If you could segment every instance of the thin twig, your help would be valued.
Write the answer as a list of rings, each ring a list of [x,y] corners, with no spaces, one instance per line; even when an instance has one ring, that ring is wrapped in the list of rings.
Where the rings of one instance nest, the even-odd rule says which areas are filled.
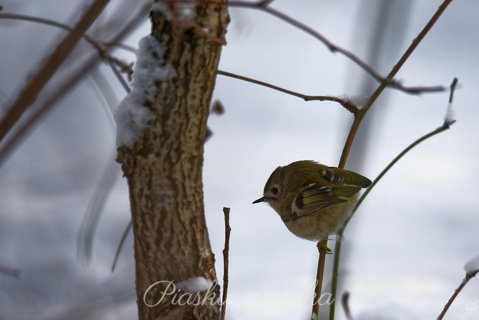
[[[321,101],[329,101],[336,102],[340,104],[347,110],[353,114],[357,112],[358,108],[357,106],[347,100],[332,96],[315,96],[307,95],[286,89],[272,84],[251,78],[232,73],[227,71],[217,70],[217,74],[234,78],[253,83],[276,90],[302,99],[305,101],[312,101],[316,100]]]
[[[343,293],[342,298],[341,300],[344,312],[347,319],[348,320],[353,320],[353,318],[351,314],[351,309],[350,311],[349,303],[350,293],[347,291]]]
[[[403,65],[428,33],[445,10],[452,0],[444,0],[434,14],[409,47],[389,73],[387,77],[380,84],[368,100],[365,106],[356,113],[354,115],[354,120],[345,143],[338,167],[340,168],[344,168],[355,137],[363,118],[386,87],[390,84],[394,77],[399,71]],[[333,269],[333,274],[331,288],[332,302],[329,311],[329,319],[333,320],[335,311],[339,269],[339,264],[341,252],[341,246],[345,225],[341,230],[340,230],[336,239]],[[425,141],[429,136],[424,139]]]
[[[1,265],[0,266],[0,274],[1,274],[12,277],[17,279],[21,278],[20,277],[21,272],[17,269],[12,268]]]
[[[17,98],[11,105],[5,115],[0,124],[0,142],[17,122],[22,115],[35,100],[39,94],[64,61],[67,58],[86,31],[93,23],[109,2],[109,0],[95,0],[88,8],[82,16],[79,21],[59,44],[54,51],[49,56],[45,62],[38,71],[20,92]]]
[[[466,275],[459,286],[455,290],[454,292],[444,307],[440,314],[437,318],[437,320],[442,320],[444,317],[446,313],[456,298],[469,281],[471,279],[479,272],[479,269],[478,271],[465,273],[467,274]]]
[[[35,108],[26,120],[21,122],[16,130],[0,150],[0,167],[2,166],[18,145],[30,130],[44,115],[48,113],[57,102],[64,97],[66,93],[70,92],[81,79],[90,72],[100,59],[100,56],[93,56],[86,61],[66,80],[61,82],[59,86],[52,95],[51,95],[39,106]],[[142,7],[132,19],[119,30],[108,43],[118,43],[143,20],[142,17],[145,16],[150,9],[151,4],[147,3]]]
[[[224,207],[223,209],[225,225],[225,242],[223,252],[223,262],[224,266],[223,277],[223,285],[222,302],[220,319],[223,320],[225,319],[228,288],[229,266],[229,245],[231,229],[229,221],[230,208]]]
[[[355,213],[357,209],[362,203],[363,201],[368,195],[371,191],[386,173],[406,154],[412,149],[419,144],[424,141],[444,131],[449,129],[450,127],[455,121],[450,122],[444,122],[444,124],[432,131],[423,136],[415,141],[411,144],[393,159],[382,171],[376,178],[371,185],[362,195],[359,199],[354,208],[352,212]],[[344,225],[342,229],[344,229],[347,225],[352,216],[352,214],[348,219]]]
[[[319,316],[321,296],[322,294],[322,286],[323,282],[325,265],[326,257],[328,251],[327,246],[327,239],[325,240],[320,240],[317,245],[319,253],[318,268],[317,267],[316,283],[315,290],[312,308],[312,312],[311,319],[313,320],[317,320]]]
[[[367,101],[363,109],[356,114],[343,149],[339,165],[340,168],[344,168],[357,131],[362,120],[379,96],[393,79],[407,60],[431,29],[452,1],[453,0],[444,0],[437,10],[425,26],[404,53],[396,64]]]
[[[335,320],[335,305],[336,301],[335,301],[337,294],[338,283],[339,271],[339,267],[341,254],[343,237],[339,232],[337,236],[336,234],[335,244],[332,275],[331,290],[332,304],[331,302],[329,313],[329,320]]]
[[[349,222],[361,204],[373,188],[390,169],[404,156],[411,150],[422,142],[440,133],[449,129],[451,125],[455,123],[455,120],[446,118],[444,122],[440,127],[424,135],[412,143],[390,162],[374,180],[369,188],[361,196],[353,209],[351,214],[348,218],[343,226],[339,231],[336,238],[335,251],[332,274],[331,295],[333,300],[330,306],[330,320],[334,320],[335,308],[335,299],[337,295],[338,280],[340,260],[343,237],[344,232]],[[458,80],[454,78],[450,86],[450,90],[449,103],[451,104]]]
[[[422,142],[440,133],[449,129],[451,125],[455,123],[455,120],[446,118],[441,126],[430,132],[421,137],[412,143],[395,157],[381,172],[374,180],[371,185],[360,197],[352,211],[352,213],[343,226],[340,231],[340,234],[343,234],[344,230],[349,222],[352,216],[356,212],[358,208],[371,191],[375,186],[382,178],[398,161],[412,149]],[[454,92],[456,88],[457,82],[457,78],[454,78],[450,86],[449,103],[452,103],[453,99]]]
[[[392,79],[387,80],[378,73],[371,67],[357,56],[351,52],[341,47],[334,44],[320,33],[310,27],[286,14],[269,6],[267,1],[248,2],[244,1],[229,1],[228,5],[232,7],[240,7],[256,9],[264,12],[276,17],[289,24],[310,35],[325,45],[333,53],[338,52],[352,61],[360,67],[367,73],[373,77],[376,81],[385,83],[391,88],[399,90],[409,94],[413,94],[441,92],[447,89],[443,86],[438,86],[424,87],[420,86],[414,87],[406,87],[400,84],[399,82]]]
[[[0,13],[0,19],[20,20],[32,22],[56,27],[71,32],[73,28],[66,24],[57,21],[44,18],[20,14],[10,13]],[[100,46],[96,40],[87,34],[83,34],[82,36],[84,39],[95,47]]]
[[[109,65],[117,79],[126,92],[126,93],[130,93],[131,92],[131,88],[121,74],[122,73],[118,70],[116,65],[112,63],[109,63]]]
[[[100,55],[106,62],[115,64],[119,66],[123,72],[131,73],[131,67],[119,59],[107,53],[106,48],[113,47],[117,47],[135,53],[136,49],[124,44],[118,43],[101,43],[97,40],[87,34],[83,34],[82,37],[96,49]],[[7,13],[0,13],[0,19],[6,19],[19,20],[37,23],[52,26],[71,32],[73,28],[66,24],[57,21],[44,18],[26,15]]]
[[[354,208],[351,215],[350,215],[341,229],[338,233],[335,244],[335,251],[333,266],[333,276],[331,288],[331,294],[333,298],[333,303],[331,304],[330,315],[330,319],[334,319],[334,300],[337,294],[337,285],[339,270],[339,264],[341,252],[343,236],[344,231],[357,209],[361,204],[366,197],[374,187],[389,170],[405,155],[412,149],[418,145],[422,142],[448,129],[455,122],[447,123],[445,122],[443,125],[436,129],[423,136],[415,141],[405,149],[388,164],[383,170],[376,178],[371,185],[362,195],[359,199]]]
[[[451,104],[452,104],[454,95],[456,88],[456,87],[458,83],[458,79],[456,78],[454,78],[450,86],[449,102]]]
[[[68,25],[54,20],[48,19],[41,17],[12,13],[8,13],[2,12],[0,15],[0,19],[21,20],[26,21],[48,25],[63,29],[67,31],[72,31],[72,27]],[[84,39],[95,47],[103,47],[101,46],[110,47],[118,47],[130,52],[135,53],[136,49],[128,45],[120,43],[104,43],[101,45],[96,39],[85,33],[82,36]]]
[[[93,243],[94,235],[100,219],[100,214],[103,210],[110,194],[116,182],[120,176],[120,167],[115,162],[116,156],[116,152],[112,152],[105,168],[101,176],[97,182],[94,190],[88,203],[87,209],[84,216],[81,227],[78,234],[77,247],[77,257],[82,263],[87,264],[91,259],[93,248]]]
[[[113,262],[111,267],[111,271],[112,273],[115,271],[118,260],[125,241],[132,227],[132,222],[131,219],[124,231],[121,238],[115,254]]]

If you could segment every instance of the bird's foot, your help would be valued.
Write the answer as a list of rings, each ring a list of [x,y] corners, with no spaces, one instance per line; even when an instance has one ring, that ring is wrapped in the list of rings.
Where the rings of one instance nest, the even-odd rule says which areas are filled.
[[[317,247],[320,253],[325,254],[331,254],[332,252],[332,250],[327,247],[327,240],[322,240],[318,242]]]

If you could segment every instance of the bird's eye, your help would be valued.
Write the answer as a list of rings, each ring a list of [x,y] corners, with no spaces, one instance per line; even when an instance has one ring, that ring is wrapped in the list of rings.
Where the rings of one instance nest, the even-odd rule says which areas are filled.
[[[274,194],[272,195],[277,195],[279,191],[278,187],[272,187],[271,192]]]

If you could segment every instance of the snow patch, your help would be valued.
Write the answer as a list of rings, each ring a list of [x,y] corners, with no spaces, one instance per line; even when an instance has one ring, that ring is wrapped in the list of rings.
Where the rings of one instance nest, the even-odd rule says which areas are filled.
[[[340,96],[340,98],[354,105],[360,109],[362,109],[368,100],[368,99],[366,96],[362,95],[344,95]]]
[[[163,1],[159,0],[159,1],[153,3],[152,6],[151,11],[154,12],[159,12],[163,14],[166,18],[167,20],[171,20],[171,12],[168,6]]]
[[[153,36],[146,36],[140,40],[137,55],[137,62],[135,66],[135,71],[133,75],[132,90],[124,99],[120,104],[115,114],[115,119],[117,127],[117,147],[125,146],[131,149],[136,142],[143,134],[144,129],[148,126],[149,121],[154,117],[153,112],[144,105],[153,101],[156,95],[157,91],[158,82],[167,80],[175,76],[175,72],[173,68],[163,60],[164,50],[158,41]]]
[[[209,289],[210,289],[213,284],[214,283],[210,280],[203,277],[192,277],[177,284],[176,287],[190,293],[196,293],[201,291],[205,291]]]
[[[178,16],[178,19],[182,22],[187,22],[193,20],[196,16],[196,6],[195,1],[190,1],[186,2],[180,2],[176,4],[176,8]]]
[[[187,22],[193,20],[196,16],[196,0],[184,0],[173,3],[176,17],[180,22]],[[156,12],[160,12],[165,16],[167,20],[171,20],[173,15],[169,6],[164,2],[160,0],[160,1],[153,3],[152,6],[151,11]]]
[[[464,266],[464,269],[466,273],[470,274],[479,272],[479,254],[468,261],[466,263]]]
[[[445,123],[451,124],[452,123],[455,121],[455,114],[451,103],[449,103],[447,107],[447,109],[445,117]]]

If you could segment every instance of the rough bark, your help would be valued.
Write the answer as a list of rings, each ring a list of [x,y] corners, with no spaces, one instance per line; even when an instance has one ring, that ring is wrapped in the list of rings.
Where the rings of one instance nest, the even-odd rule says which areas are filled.
[[[159,281],[173,281],[177,284],[189,278],[199,276],[215,281],[214,256],[211,250],[204,214],[202,182],[203,147],[207,130],[206,123],[221,49],[221,45],[209,39],[192,28],[183,28],[173,23],[160,12],[156,12],[152,14],[153,34],[166,50],[164,59],[175,68],[176,76],[168,80],[158,83],[158,92],[154,102],[149,107],[155,116],[133,148],[119,147],[118,160],[121,164],[129,186],[134,237],[136,268],[136,288],[140,319],[218,319],[219,306],[215,301],[219,296],[219,287],[213,291],[216,295],[214,301],[210,291],[208,298],[198,303],[179,305],[170,299],[175,296],[169,295],[154,307],[148,307],[144,302],[144,294],[149,287]],[[220,4],[197,5],[195,23],[218,38],[224,38],[228,17],[225,3]],[[156,304],[160,299],[166,286],[157,285],[147,292],[148,304]]]

